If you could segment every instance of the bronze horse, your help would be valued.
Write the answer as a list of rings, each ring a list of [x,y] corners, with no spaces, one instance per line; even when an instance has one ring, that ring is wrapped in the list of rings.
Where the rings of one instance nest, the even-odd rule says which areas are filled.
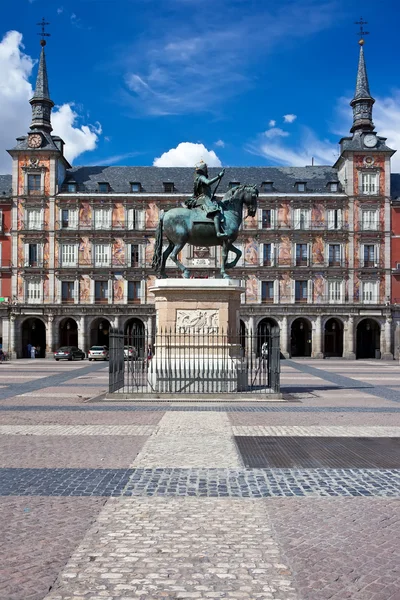
[[[231,269],[235,267],[243,253],[232,244],[237,238],[239,230],[243,217],[243,204],[248,207],[248,216],[252,217],[256,215],[258,192],[256,186],[240,185],[228,191],[224,196],[220,204],[224,214],[223,228],[227,238],[217,238],[213,220],[206,217],[203,210],[199,208],[190,209],[181,207],[171,209],[165,213],[161,212],[156,233],[154,254],[152,266],[159,278],[166,278],[165,265],[169,256],[183,274],[184,278],[190,278],[190,272],[178,259],[178,254],[187,243],[200,247],[222,246],[222,255],[221,274],[223,278],[230,278],[225,269]],[[162,252],[164,233],[169,242],[168,248]],[[228,254],[231,250],[236,256],[231,262],[227,262]]]

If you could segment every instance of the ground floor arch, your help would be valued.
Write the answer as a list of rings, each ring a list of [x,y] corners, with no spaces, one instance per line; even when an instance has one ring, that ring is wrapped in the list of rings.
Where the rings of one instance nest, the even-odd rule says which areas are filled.
[[[72,318],[68,317],[59,322],[59,346],[78,346],[78,327],[77,322]]]
[[[291,337],[290,352],[292,357],[310,357],[312,352],[312,331],[310,322],[304,318],[296,318],[291,325]]]
[[[381,328],[379,323],[373,319],[367,318],[360,321],[357,326],[356,337],[356,359],[380,358],[380,340]]]
[[[256,350],[258,357],[261,353],[261,349],[264,343],[268,341],[270,336],[271,330],[279,329],[279,325],[275,319],[269,317],[261,319],[258,324],[257,329]]]
[[[324,357],[343,357],[343,324],[341,320],[336,318],[330,318],[325,322],[324,333]]]
[[[142,357],[146,356],[146,351],[147,345],[151,342],[147,338],[146,328],[144,323],[141,319],[137,318],[131,318],[126,321],[124,327],[125,345],[132,346],[138,351],[138,355]]]
[[[31,346],[36,347],[36,358],[44,358],[46,353],[46,327],[44,322],[40,318],[32,317],[23,321],[21,328],[21,345],[19,353],[20,357],[27,358],[31,358]]]
[[[90,327],[90,337],[89,335],[90,342],[90,346],[98,345],[101,346],[109,346],[109,335],[111,326],[110,322],[107,318],[100,317],[92,321]]]

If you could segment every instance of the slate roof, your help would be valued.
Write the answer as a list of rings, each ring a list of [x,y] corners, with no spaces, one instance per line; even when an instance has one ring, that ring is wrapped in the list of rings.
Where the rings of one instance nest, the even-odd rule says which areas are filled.
[[[366,132],[359,131],[354,134],[354,136],[345,137],[340,140],[341,152],[348,150],[361,150],[365,152],[366,148],[363,143],[363,133]],[[381,137],[377,135],[378,142],[375,147],[371,149],[371,152],[382,151],[391,151],[393,154],[395,151],[386,145],[386,138]]]
[[[11,196],[12,184],[12,177],[13,176],[5,174],[7,175],[0,175],[0,196]]]
[[[163,193],[163,182],[173,182],[175,193],[191,194],[193,190],[194,167],[172,167],[168,168],[156,167],[108,167],[96,166],[88,167],[82,166],[69,169],[66,176],[65,183],[74,182],[78,183],[78,191],[97,192],[99,182],[109,182],[110,190],[116,193],[130,193],[130,182],[141,183],[142,193]],[[272,182],[274,191],[280,193],[296,193],[296,182],[305,182],[307,192],[327,193],[327,183],[338,181],[336,168],[328,166],[309,166],[306,167],[225,167],[225,174],[218,189],[218,193],[223,193],[228,190],[230,182],[238,182],[242,184],[256,185],[261,192],[262,182]],[[209,168],[209,176],[214,178],[219,172],[220,168]]]
[[[355,94],[353,100],[353,101],[368,98],[372,99],[370,92],[369,84],[368,79],[365,62],[364,53],[362,45],[361,44],[360,48],[358,68],[357,74]]]
[[[36,152],[44,150],[59,151],[59,149],[56,145],[54,140],[60,140],[59,136],[51,136],[51,134],[43,129],[38,128],[44,140],[41,146],[38,150],[33,149],[28,146],[28,136],[21,136],[17,138],[17,145],[11,150],[28,150],[32,152]]]

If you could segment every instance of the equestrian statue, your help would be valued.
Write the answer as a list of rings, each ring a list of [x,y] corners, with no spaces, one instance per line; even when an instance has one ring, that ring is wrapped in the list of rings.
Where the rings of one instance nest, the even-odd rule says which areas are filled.
[[[224,169],[214,179],[209,179],[207,164],[202,161],[195,167],[194,188],[194,195],[185,201],[186,207],[173,208],[166,212],[160,211],[159,223],[156,231],[155,246],[152,266],[158,277],[167,278],[165,267],[169,256],[183,274],[184,278],[190,278],[190,271],[178,260],[178,255],[186,244],[203,247],[222,246],[221,276],[230,279],[225,270],[235,268],[243,252],[232,244],[237,238],[239,230],[243,217],[243,205],[247,207],[247,216],[252,217],[256,215],[258,192],[256,186],[240,185],[230,189],[219,201],[215,195],[219,184],[224,174]],[[163,252],[163,237],[164,233],[169,243],[168,247]],[[236,256],[231,262],[227,262],[228,255],[231,250]],[[218,183],[213,192],[211,185]]]

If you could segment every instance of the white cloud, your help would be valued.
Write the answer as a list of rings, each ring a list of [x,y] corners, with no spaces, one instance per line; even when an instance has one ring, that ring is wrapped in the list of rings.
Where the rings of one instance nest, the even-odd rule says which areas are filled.
[[[71,162],[78,156],[84,152],[93,150],[96,148],[102,129],[100,123],[93,125],[88,125],[74,126],[79,118],[78,113],[73,110],[73,103],[66,103],[59,107],[53,112],[52,122],[54,134],[58,135],[65,141],[65,157]]]
[[[153,165],[157,167],[192,167],[201,160],[204,160],[209,166],[218,167],[222,166],[220,160],[213,150],[208,150],[204,145],[199,143],[182,142],[175,148],[173,148],[163,154],[154,160]]]
[[[394,90],[392,97],[378,98],[374,107],[374,121],[377,132],[379,136],[387,137],[387,145],[392,148],[397,150],[391,160],[392,172],[400,173],[400,90]]]
[[[60,6],[62,7],[57,8],[57,14],[62,14],[64,11],[64,7]]]
[[[298,115],[292,114],[287,114],[283,116],[283,118],[285,123],[292,123],[296,120],[297,116]]]
[[[224,148],[225,146],[225,142],[223,140],[219,140],[215,142],[215,146]]]
[[[275,127],[276,123],[276,120],[270,120],[269,123],[269,127]]]
[[[289,136],[289,133],[279,128],[274,127],[264,132],[264,136],[270,139],[278,137],[285,137]]]
[[[11,173],[11,160],[5,150],[14,147],[16,143],[16,137],[28,132],[31,119],[31,108],[28,101],[33,95],[33,89],[29,80],[36,61],[23,52],[22,33],[15,31],[8,31],[0,42],[0,173]],[[99,126],[86,125],[76,126],[77,115],[71,108],[72,104],[65,104],[53,113],[52,123],[56,134],[63,138],[66,143],[65,151],[67,156],[72,160],[85,151],[95,149],[101,130]]]

